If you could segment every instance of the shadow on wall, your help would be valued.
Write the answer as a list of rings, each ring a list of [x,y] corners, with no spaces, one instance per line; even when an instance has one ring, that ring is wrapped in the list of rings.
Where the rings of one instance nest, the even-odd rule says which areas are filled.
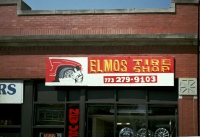
[[[56,44],[55,42],[55,46],[42,46],[36,47],[38,46],[30,47],[0,47],[0,55],[56,55],[56,54],[60,55],[69,54],[67,55],[74,54],[97,54],[95,55],[102,54],[108,54],[106,55],[113,54],[139,54],[197,54],[197,46],[173,46],[175,45],[167,46],[141,46],[123,46],[125,45],[117,46],[56,46]]]

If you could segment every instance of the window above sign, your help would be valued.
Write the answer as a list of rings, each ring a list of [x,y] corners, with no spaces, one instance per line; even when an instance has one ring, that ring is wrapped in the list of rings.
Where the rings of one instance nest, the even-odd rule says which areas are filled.
[[[33,9],[31,10],[82,10],[101,9],[125,9],[144,8],[170,8],[171,2],[170,0],[56,0],[58,1],[52,0],[47,0],[49,1],[43,0],[22,0],[26,3]]]

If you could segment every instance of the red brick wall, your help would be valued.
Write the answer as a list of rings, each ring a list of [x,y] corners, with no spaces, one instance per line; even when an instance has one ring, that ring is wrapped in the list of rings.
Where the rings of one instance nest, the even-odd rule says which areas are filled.
[[[26,47],[22,48],[18,47],[14,47],[0,48],[0,64],[3,64],[3,67],[0,67],[0,78],[45,78],[45,58],[51,56],[83,56],[91,54],[103,54],[107,55],[114,54],[118,54],[122,55],[127,54],[154,56],[175,56],[175,77],[178,78],[180,77],[185,78],[197,78],[197,65],[198,57],[196,53],[196,47],[186,46],[178,47],[180,46],[124,46],[102,47],[92,47]]]
[[[197,17],[198,9],[196,5],[177,5],[176,13],[159,14],[122,14],[88,15],[62,15],[40,16],[17,16],[17,6],[0,6],[0,35],[29,35],[52,34],[161,34],[159,33],[168,34],[173,34],[186,33],[188,34],[193,33],[197,33],[198,18]]]
[[[198,104],[198,100],[193,98],[193,96],[183,96],[183,99],[179,99],[178,104],[179,102],[179,108],[178,112],[179,118],[179,136],[197,136],[198,134]]]

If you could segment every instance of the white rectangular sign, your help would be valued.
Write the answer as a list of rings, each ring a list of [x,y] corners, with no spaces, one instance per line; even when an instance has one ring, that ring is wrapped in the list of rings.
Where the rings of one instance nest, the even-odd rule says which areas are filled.
[[[46,59],[46,83],[45,81],[46,86],[174,86],[174,58],[167,56],[89,56],[87,57],[50,57]]]
[[[0,104],[22,104],[23,102],[23,81],[19,80],[0,80]]]

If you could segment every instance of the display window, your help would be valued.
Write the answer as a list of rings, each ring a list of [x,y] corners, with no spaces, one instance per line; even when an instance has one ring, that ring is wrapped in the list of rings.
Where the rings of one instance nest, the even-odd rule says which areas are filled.
[[[65,108],[64,104],[52,104],[54,105],[48,104],[38,104],[37,106],[36,104],[35,117],[35,125],[64,125],[64,109],[65,111],[64,106]]]
[[[108,105],[102,104],[88,104],[87,113],[87,130],[86,137],[111,137],[109,136],[117,137],[162,137],[160,136],[167,137],[176,137],[178,133],[177,132],[177,109],[176,105],[156,105],[140,104],[122,105],[106,104]]]
[[[154,136],[154,137],[158,137],[162,136],[167,137],[176,137],[177,135],[177,110],[176,106],[167,105],[169,106],[163,105],[150,105],[149,108],[149,112],[148,119],[149,129]]]
[[[114,135],[114,115],[112,111],[114,110],[114,105],[108,104],[97,105],[93,104],[94,105],[88,105],[87,112],[87,136],[90,137],[98,136],[109,137]]]
[[[65,100],[66,98],[66,93],[65,88],[55,87],[46,87],[43,82],[39,81],[35,82],[36,86],[33,95],[34,100],[33,101],[33,136],[36,137],[64,137],[65,133],[65,128],[67,115],[66,112],[67,108]]]
[[[10,127],[15,125],[18,126],[16,125],[20,126],[21,124],[21,105],[17,104],[1,104],[0,107],[1,110],[5,110],[3,111],[1,111],[0,116],[0,126],[6,125],[4,126],[10,126]],[[7,110],[12,110],[15,112],[13,113],[10,111]]]
[[[20,137],[21,119],[21,105],[17,104],[1,104],[0,107],[1,111],[2,110],[0,114],[0,137]]]
[[[136,104],[138,105],[118,105],[115,113],[117,113],[117,120],[116,124],[117,128],[117,132],[119,137],[123,137],[128,135],[130,136],[134,136],[138,133],[136,132],[142,129],[142,128],[146,128],[145,115],[146,117],[146,106],[144,105],[140,105]],[[114,111],[113,112],[114,114]]]
[[[178,95],[177,88],[177,84],[173,87],[85,87],[63,86],[57,87],[53,86],[49,87],[44,85],[44,82],[39,81],[36,85],[37,85],[33,95],[34,100],[33,105],[33,137],[48,137],[50,136],[55,137],[104,137],[158,137],[162,136],[169,137],[174,137],[178,136],[178,126],[177,101]]]
[[[4,128],[0,129],[0,137],[21,137],[20,130],[20,128]]]
[[[64,135],[65,116],[65,105],[63,104],[35,104],[34,117],[34,127],[34,136],[39,137],[63,137]]]

